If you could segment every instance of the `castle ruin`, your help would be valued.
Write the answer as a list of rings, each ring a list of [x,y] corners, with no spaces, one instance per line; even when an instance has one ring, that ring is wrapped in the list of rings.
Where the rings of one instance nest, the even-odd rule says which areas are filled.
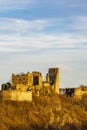
[[[43,77],[41,73],[37,71],[33,71],[32,73],[29,72],[25,74],[24,73],[18,74],[12,74],[12,86],[16,86],[16,90],[19,91],[26,91],[24,92],[32,90],[32,92],[41,92],[39,91],[43,89],[43,91],[46,90],[46,92],[53,92],[57,94],[59,94],[59,90],[60,86],[59,87],[60,77],[59,68],[49,68],[48,73],[47,73],[45,81],[43,81]]]
[[[34,71],[30,73],[31,72],[27,72],[25,75],[24,73],[16,74],[13,73],[12,76],[12,83],[7,83],[2,85],[3,94],[3,98],[6,99],[8,99],[18,101],[31,101],[32,99],[32,94],[35,93],[38,97],[41,93],[42,92],[46,94],[49,93],[61,94],[60,83],[60,69],[58,68],[49,68],[47,75],[46,73],[46,78],[44,81],[43,78],[42,73],[37,71]],[[63,89],[63,94],[69,95],[72,96],[72,95],[77,97],[82,97],[82,95],[87,94],[87,86],[82,86],[78,88],[69,88]],[[5,91],[6,90],[8,91]]]

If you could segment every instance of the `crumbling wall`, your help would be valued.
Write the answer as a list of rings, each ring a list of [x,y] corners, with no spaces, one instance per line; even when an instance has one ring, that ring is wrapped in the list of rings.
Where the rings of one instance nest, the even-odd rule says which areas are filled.
[[[17,91],[21,91],[25,92],[31,90],[31,89],[28,85],[18,84],[16,85],[16,89]]]
[[[42,87],[44,94],[50,93],[51,92],[50,89],[50,83],[46,81],[43,81]]]
[[[32,72],[33,78],[33,85],[36,90],[40,90],[42,88],[42,84],[43,78],[41,73],[36,71],[34,71]]]
[[[59,68],[50,68],[46,77],[48,83],[49,82],[50,82],[50,86],[51,86],[53,90],[54,88],[54,92],[58,94],[61,92],[59,91],[60,85],[60,77]]]
[[[16,86],[16,90],[19,90],[26,91],[26,90],[31,88],[33,90],[40,90],[42,87],[42,82],[43,78],[41,73],[36,71],[35,71],[31,73],[28,72],[27,74],[18,74],[20,75],[16,74],[18,75],[12,74],[12,85],[15,86]]]
[[[82,90],[82,88],[80,87],[76,88],[74,90],[74,96],[77,97],[82,97],[83,95],[87,94],[87,90]]]
[[[12,74],[12,85],[15,86],[18,84],[20,84],[32,86],[33,78],[32,74],[28,72],[27,74],[16,74],[18,75]]]
[[[12,90],[5,90],[7,91],[2,91],[2,94],[3,100],[7,100],[18,101],[30,101],[28,102],[32,101],[32,92],[31,91],[25,92],[18,91]]]

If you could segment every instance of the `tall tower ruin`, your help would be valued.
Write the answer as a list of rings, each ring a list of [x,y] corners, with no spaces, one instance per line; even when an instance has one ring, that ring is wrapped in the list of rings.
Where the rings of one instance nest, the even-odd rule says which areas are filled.
[[[54,92],[58,94],[59,94],[60,82],[60,77],[59,68],[49,68],[49,70],[47,76],[47,82],[51,83],[50,84],[50,86],[54,86]]]
[[[41,73],[36,71],[34,71],[32,72],[33,78],[33,80],[32,87],[33,85],[36,90],[40,90],[42,88],[42,84],[43,78]]]

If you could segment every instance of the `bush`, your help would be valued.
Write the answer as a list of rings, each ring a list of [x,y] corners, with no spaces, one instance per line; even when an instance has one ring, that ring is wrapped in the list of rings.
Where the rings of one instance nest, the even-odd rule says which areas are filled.
[[[86,130],[87,128],[87,96],[83,96],[82,99],[83,100],[76,100],[76,99],[72,97],[68,97],[61,95],[43,95],[39,97],[35,96],[33,96],[33,100],[31,103],[27,102],[21,102],[9,101],[5,101],[1,102],[0,106],[1,110],[1,114],[0,123],[3,127],[2,130],[66,130]]]

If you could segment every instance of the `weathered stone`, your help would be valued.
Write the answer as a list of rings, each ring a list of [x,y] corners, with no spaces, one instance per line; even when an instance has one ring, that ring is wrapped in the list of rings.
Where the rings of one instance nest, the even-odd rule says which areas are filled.
[[[24,92],[12,90],[5,90],[7,91],[2,91],[2,96],[3,100],[7,100],[18,101],[30,101],[28,102],[32,101],[32,91]]]

